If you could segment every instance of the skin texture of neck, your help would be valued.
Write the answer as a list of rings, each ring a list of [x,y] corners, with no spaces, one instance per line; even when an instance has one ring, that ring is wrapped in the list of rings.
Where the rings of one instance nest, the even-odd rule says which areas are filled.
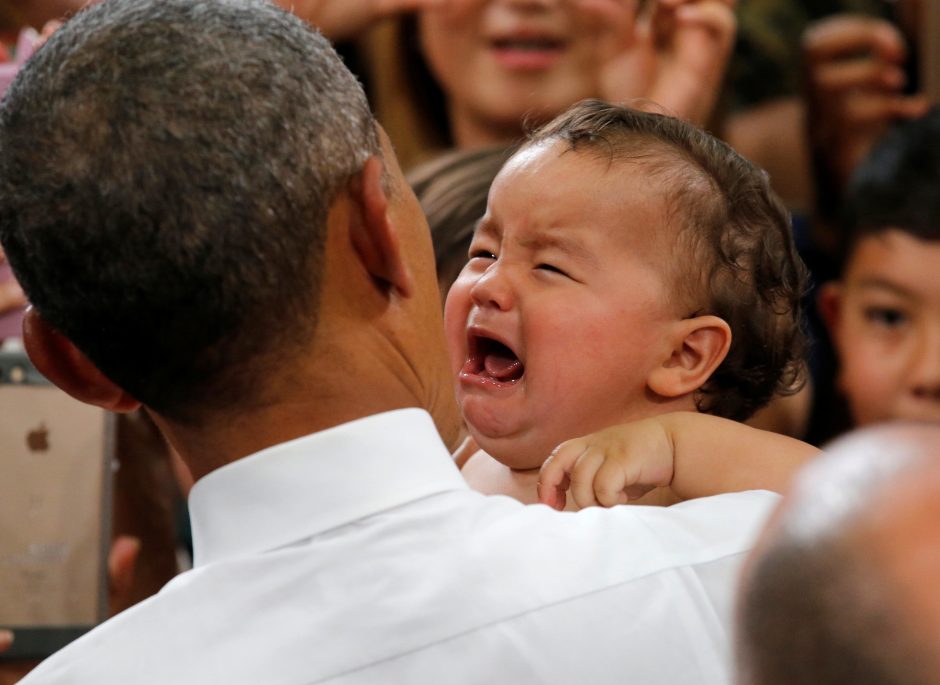
[[[195,425],[174,422],[157,415],[154,419],[183,460],[195,480],[220,467],[268,447],[359,418],[394,409],[409,407],[428,408],[447,432],[446,406],[435,411],[434,403],[428,401],[420,379],[405,365],[394,362],[394,351],[379,344],[371,344],[371,350],[363,350],[361,363],[347,364],[328,372],[310,366],[339,366],[331,362],[294,365],[290,378],[276,384],[269,394],[272,400],[209,418]],[[372,361],[387,360],[386,373],[375,373]],[[354,379],[370,378],[368,387]]]

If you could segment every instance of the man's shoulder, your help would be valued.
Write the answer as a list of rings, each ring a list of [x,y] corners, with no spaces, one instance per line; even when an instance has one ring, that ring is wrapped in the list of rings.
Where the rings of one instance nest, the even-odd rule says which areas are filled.
[[[465,491],[432,497],[285,548],[213,564],[181,575],[154,597],[105,623],[43,664],[27,683],[226,682],[363,682],[387,680],[385,669],[442,669],[459,654],[488,654],[507,672],[525,673],[532,665],[506,643],[545,653],[580,635],[593,658],[615,671],[633,661],[653,668],[654,654],[645,654],[659,633],[693,630],[705,635],[706,659],[719,673],[726,649],[731,597],[738,567],[777,497],[757,491],[693,501],[668,508],[638,507],[565,513]],[[571,661],[561,652],[547,660],[563,672]],[[615,617],[642,614],[643,629]],[[470,669],[464,683],[486,674]],[[692,641],[678,651],[700,650]],[[623,640],[637,644],[624,652]],[[612,639],[622,646],[606,650]]]
[[[681,568],[705,565],[727,558],[744,556],[752,547],[771,512],[779,501],[779,495],[766,491],[748,491],[692,500],[668,507],[626,506],[609,509],[593,508],[576,512],[556,512],[544,506],[489,506],[475,512],[472,528],[465,534],[471,548],[486,549],[491,564],[500,557],[521,571],[527,566],[526,557],[545,560],[549,556],[583,559],[584,563],[571,578],[572,585],[588,585],[606,576],[597,569],[610,564],[620,582]]]

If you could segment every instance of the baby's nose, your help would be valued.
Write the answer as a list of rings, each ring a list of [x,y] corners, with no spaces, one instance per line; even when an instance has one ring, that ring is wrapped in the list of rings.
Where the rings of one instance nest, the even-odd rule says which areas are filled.
[[[493,262],[475,283],[471,290],[471,298],[478,307],[492,307],[502,311],[510,309],[514,304],[514,294],[512,286],[504,268],[497,262]]]

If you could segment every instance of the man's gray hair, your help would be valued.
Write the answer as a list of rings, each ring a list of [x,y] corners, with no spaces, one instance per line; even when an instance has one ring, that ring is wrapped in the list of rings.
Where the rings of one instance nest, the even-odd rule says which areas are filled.
[[[252,362],[308,338],[315,325],[327,214],[338,190],[380,149],[375,124],[361,87],[324,38],[300,20],[263,0],[109,0],[78,13],[40,49],[14,82],[0,110],[0,240],[30,300],[49,323],[70,339],[114,382],[152,408],[183,419],[191,410],[250,396]]]

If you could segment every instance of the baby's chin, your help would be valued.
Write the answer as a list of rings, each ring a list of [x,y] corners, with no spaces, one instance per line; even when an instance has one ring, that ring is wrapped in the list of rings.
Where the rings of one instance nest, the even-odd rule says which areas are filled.
[[[540,468],[555,446],[545,447],[544,441],[537,441],[530,438],[503,437],[495,438],[489,437],[480,433],[469,426],[470,432],[480,449],[502,464],[514,470],[531,470]]]

